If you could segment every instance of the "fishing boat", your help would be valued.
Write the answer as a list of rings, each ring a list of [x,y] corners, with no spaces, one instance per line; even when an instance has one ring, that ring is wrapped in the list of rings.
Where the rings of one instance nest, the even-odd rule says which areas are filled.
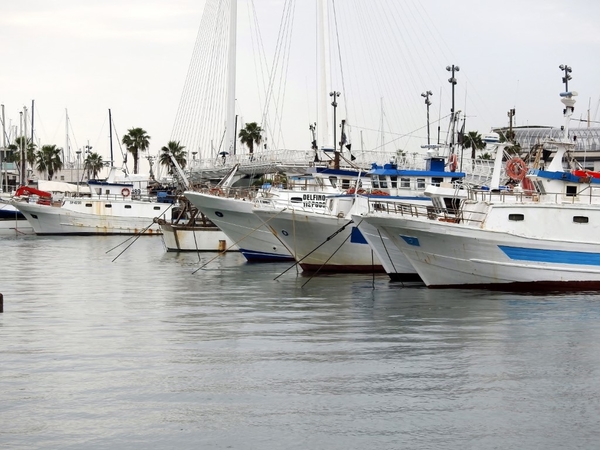
[[[32,199],[30,193],[17,191],[17,195],[11,200],[11,204],[25,216],[37,235],[69,235],[160,234],[160,228],[153,218],[164,217],[172,207],[172,200],[166,191],[157,192],[156,195],[149,195],[147,182],[116,181],[116,168],[113,167],[106,181],[92,180],[88,182],[90,189],[90,196],[65,196],[57,202],[52,198],[47,198],[42,201]]]
[[[379,237],[374,229],[365,223],[361,231],[360,222],[353,221],[353,216],[376,206],[382,201],[431,204],[431,199],[424,197],[424,189],[431,184],[450,184],[465,177],[463,172],[451,172],[445,170],[449,156],[441,156],[433,149],[424,160],[424,169],[400,168],[394,163],[379,165],[374,163],[370,172],[363,180],[361,186],[328,196],[323,209],[316,210],[292,204],[286,205],[269,202],[256,203],[253,211],[288,248],[304,271],[313,272],[386,272],[394,279],[412,281],[419,279],[417,273],[407,261],[388,264],[389,256],[385,254],[386,238]]]
[[[561,95],[565,120],[562,138],[545,141],[544,149],[556,152],[549,165],[543,169],[536,168],[511,172],[514,177],[528,179],[533,189],[523,189],[522,185],[516,189],[471,190],[454,215],[436,214],[416,206],[403,210],[372,211],[362,218],[391,240],[405,255],[429,287],[463,287],[505,289],[597,289],[600,285],[600,244],[596,227],[600,222],[600,179],[591,176],[581,177],[579,172],[564,168],[563,158],[575,145],[568,137],[569,122],[574,108],[576,92],[565,90]],[[493,171],[498,172],[503,164],[503,151],[496,154]],[[513,166],[523,166],[517,160],[512,156]]]
[[[221,183],[205,192],[187,191],[183,194],[194,206],[213,222],[239,247],[240,251],[249,262],[284,261],[292,261],[293,257],[281,241],[259,217],[253,214],[253,202],[265,202],[269,204],[279,205],[283,208],[287,205],[298,205],[315,210],[325,209],[325,197],[330,194],[342,192],[352,187],[357,180],[366,174],[359,170],[341,170],[315,167],[302,174],[287,174],[285,186],[278,183],[264,183],[257,191],[228,185],[228,180],[232,179],[230,174]]]
[[[224,232],[220,229],[202,213],[194,207],[193,208],[185,198],[178,201],[179,206],[173,210],[172,219],[156,218],[155,220],[160,227],[165,248],[169,252],[193,251],[200,252],[207,252],[216,251],[220,252],[233,251],[238,251],[239,249],[227,236]]]

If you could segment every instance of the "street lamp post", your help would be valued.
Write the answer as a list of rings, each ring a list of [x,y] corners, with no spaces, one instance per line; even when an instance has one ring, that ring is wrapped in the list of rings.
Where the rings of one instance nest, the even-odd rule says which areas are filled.
[[[452,131],[450,147],[450,153],[452,154],[454,150],[454,141],[455,119],[455,86],[457,83],[455,76],[455,72],[459,72],[459,66],[452,65],[445,67],[447,71],[451,72],[451,78],[448,79],[452,86],[452,98],[451,111]]]
[[[430,145],[430,119],[429,108],[432,103],[431,102],[429,98],[432,94],[432,92],[431,91],[427,91],[421,94],[421,96],[425,98],[425,102],[427,109],[427,140],[428,148]]]
[[[76,179],[77,185],[77,196],[79,196],[79,172],[80,160],[80,156],[82,152],[80,148],[79,150],[76,151],[77,157],[77,181]]]
[[[568,87],[568,81],[572,79],[571,75],[569,74],[573,71],[572,70],[570,66],[561,64],[559,67],[564,73],[562,80],[565,85],[565,92],[569,92]]]
[[[333,98],[332,105],[334,109],[333,118],[333,129],[334,151],[335,158],[334,160],[335,168],[339,168],[339,153],[337,149],[336,134],[336,126],[337,128],[336,119],[336,109],[338,105],[337,100],[341,93],[337,91],[332,91],[329,95]]]

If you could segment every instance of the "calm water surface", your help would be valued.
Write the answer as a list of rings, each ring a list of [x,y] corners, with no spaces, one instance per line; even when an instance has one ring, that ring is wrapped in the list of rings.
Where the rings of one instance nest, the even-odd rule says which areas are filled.
[[[598,448],[600,441],[600,296],[591,293],[536,296],[478,291],[432,290],[389,282],[385,276],[339,275],[309,278],[291,270],[275,280],[290,264],[249,265],[236,252],[214,259],[202,270],[192,273],[216,254],[167,254],[159,237],[142,237],[113,262],[125,244],[108,253],[126,237],[31,237],[0,239],[0,291],[4,296],[4,313],[0,315],[0,447],[10,449],[214,449],[553,449]]]

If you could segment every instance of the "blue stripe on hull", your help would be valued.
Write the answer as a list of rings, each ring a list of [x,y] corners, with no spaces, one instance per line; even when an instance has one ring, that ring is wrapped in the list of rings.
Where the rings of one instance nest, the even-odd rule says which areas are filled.
[[[600,254],[596,253],[557,250],[535,249],[519,247],[505,246],[500,245],[498,246],[510,259],[517,260],[564,264],[600,266]]]
[[[239,250],[248,262],[267,262],[290,261],[294,261],[294,259],[291,255],[287,254],[269,253],[250,250],[240,248]]]

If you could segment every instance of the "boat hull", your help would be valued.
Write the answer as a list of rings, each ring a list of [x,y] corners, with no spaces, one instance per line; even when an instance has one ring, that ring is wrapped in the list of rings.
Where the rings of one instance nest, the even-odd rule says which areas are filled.
[[[361,233],[381,263],[385,271],[392,281],[421,282],[421,278],[410,262],[401,250],[386,236],[380,233],[374,226],[363,220],[362,216],[352,215],[352,219],[357,225]]]
[[[526,207],[511,206],[501,209],[504,216],[521,213],[526,217],[534,217],[543,225],[535,229],[519,222],[508,227],[499,225],[492,212],[486,218],[493,223],[477,226],[428,219],[424,217],[399,217],[370,215],[364,219],[386,235],[404,254],[418,272],[425,284],[431,287],[464,287],[520,290],[524,289],[573,290],[600,288],[600,242],[592,236],[598,231],[592,228],[585,229],[573,221],[573,217],[589,216],[589,223],[600,223],[600,211],[594,209],[568,208],[563,205],[530,205]]]
[[[227,236],[232,243],[238,246],[240,251],[248,262],[293,261],[293,257],[287,249],[262,222],[259,218],[252,213],[252,201],[218,196],[196,192],[185,192],[186,198]]]
[[[273,234],[277,235],[290,250],[303,270],[309,272],[353,272],[375,273],[384,272],[383,266],[351,219],[325,214],[312,213],[306,211],[263,209],[254,209],[254,213],[269,226]]]
[[[174,225],[168,223],[160,224],[162,234],[162,238],[167,251],[205,251],[209,252],[214,251],[222,252],[229,251],[239,251],[238,247],[232,243],[230,239],[217,227],[201,227],[197,226],[193,227]]]
[[[171,205],[153,202],[117,201],[112,201],[92,199],[70,199],[63,202],[62,206],[54,206],[20,202],[14,202],[14,206],[21,211],[28,221],[37,235],[131,235],[144,234],[150,235],[162,233],[158,224],[154,222],[154,218],[162,216],[167,213]]]

